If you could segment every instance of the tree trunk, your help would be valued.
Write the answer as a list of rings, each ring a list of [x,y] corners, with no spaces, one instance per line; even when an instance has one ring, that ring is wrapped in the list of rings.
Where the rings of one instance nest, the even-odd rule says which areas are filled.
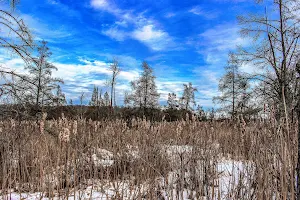
[[[297,179],[296,187],[297,195],[296,195],[298,200],[300,200],[300,100],[298,100],[298,104],[296,109],[298,122],[298,145],[297,158],[298,156],[297,160],[297,164],[296,171],[297,177],[296,181]]]

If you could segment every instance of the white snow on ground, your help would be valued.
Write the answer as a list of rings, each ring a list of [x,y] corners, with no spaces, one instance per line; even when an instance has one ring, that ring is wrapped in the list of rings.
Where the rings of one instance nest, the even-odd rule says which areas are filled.
[[[217,166],[217,170],[219,174],[218,183],[219,183],[218,188],[220,192],[220,196],[224,199],[232,199],[230,198],[233,194],[233,193],[237,192],[238,188],[241,190],[246,189],[246,190],[250,190],[250,179],[254,169],[250,162],[242,161],[238,161],[226,159],[223,158],[223,159],[218,162]]]
[[[105,149],[100,149],[99,147],[96,151],[96,153],[91,156],[92,158],[92,160],[95,166],[98,167],[102,166],[105,167],[112,166],[114,164],[114,160],[113,157],[114,157],[113,153]]]
[[[221,199],[231,199],[233,193],[237,187],[241,184],[245,187],[250,184],[247,181],[247,177],[250,176],[249,168],[250,166],[249,162],[237,161],[231,159],[219,158],[216,164],[216,174],[218,174],[214,182],[214,195],[217,200],[218,195],[220,195]],[[133,185],[126,181],[103,184],[103,180],[100,184],[94,179],[94,184],[75,192],[75,198],[74,196],[74,192],[71,191],[68,199],[93,199],[97,200],[120,199],[137,199],[137,197],[141,197],[141,199],[150,199],[146,197],[147,183],[140,186]],[[178,179],[180,172],[180,168],[173,167],[171,172],[169,172],[167,180],[161,177],[157,178],[161,198],[157,199],[178,199],[183,200],[194,199],[197,192],[182,188],[180,192],[178,185]],[[180,154],[187,158],[192,152],[194,147],[185,145],[181,146],[175,145],[163,145],[162,150],[168,157],[172,163],[180,163],[178,160]],[[106,167],[114,164],[114,156],[112,152],[104,149],[97,149],[95,153],[91,156],[93,161],[96,166],[102,166]],[[50,199],[41,193],[31,193],[31,194],[12,192],[8,195],[3,195],[0,190],[0,200],[32,200],[41,199],[46,200]],[[139,153],[137,148],[128,145],[127,150],[134,159],[139,159]],[[183,176],[188,178],[190,172],[184,172]],[[59,200],[66,197],[56,197],[51,199]],[[212,186],[210,186],[209,191],[212,192]]]

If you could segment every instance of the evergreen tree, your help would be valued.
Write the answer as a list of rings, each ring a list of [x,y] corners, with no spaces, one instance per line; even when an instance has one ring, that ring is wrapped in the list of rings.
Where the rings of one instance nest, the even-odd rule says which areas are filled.
[[[202,106],[198,105],[197,108],[197,114],[200,120],[206,120],[206,117],[205,112]]]
[[[147,108],[153,108],[158,106],[158,102],[159,96],[155,82],[155,78],[157,78],[153,75],[153,71],[152,69],[148,64],[147,62],[143,62],[142,66],[143,70],[143,72],[141,76],[138,80],[131,82],[132,93],[127,95],[125,99],[125,103],[133,105],[133,106],[137,106],[144,109]]]
[[[174,93],[169,93],[168,96],[167,105],[168,103],[168,108],[173,109],[177,109],[179,106],[176,94]]]
[[[191,82],[188,83],[190,84],[183,84],[184,88],[183,95],[181,98],[181,101],[184,107],[184,109],[189,110],[191,108],[190,105],[190,104],[194,104],[195,106],[195,95],[194,93],[198,90],[194,87],[193,87]]]
[[[110,104],[110,98],[108,92],[106,91],[104,95],[104,104],[105,106],[109,106]]]
[[[99,95],[98,97],[99,93],[98,92],[99,88],[95,86],[94,86],[92,95],[91,99],[89,103],[90,106],[97,106],[98,102],[98,101]]]
[[[62,92],[61,87],[62,86],[58,85],[56,93],[56,98],[55,100],[56,106],[61,106],[66,104],[66,98],[64,93]]]
[[[226,73],[225,74],[220,80],[219,85],[219,90],[222,94],[219,96],[213,98],[213,101],[222,105],[223,107],[223,111],[227,111],[232,117],[233,118],[235,118],[238,112],[238,111],[240,107],[240,111],[243,111],[247,105],[246,105],[249,99],[248,91],[249,87],[248,79],[246,79],[240,71],[236,61],[233,56],[234,55],[230,55],[230,59],[227,66],[225,68]]]
[[[55,66],[47,61],[51,55],[46,41],[42,41],[38,49],[38,57],[32,58],[31,63],[26,66],[26,70],[27,69],[31,75],[27,78],[35,85],[29,84],[23,87],[25,91],[24,95],[25,101],[31,104],[35,104],[38,107],[42,107],[46,105],[53,105],[58,97],[52,92],[56,89],[59,89],[62,96],[62,93],[59,84],[64,82],[60,79],[52,77],[52,71],[57,69]]]

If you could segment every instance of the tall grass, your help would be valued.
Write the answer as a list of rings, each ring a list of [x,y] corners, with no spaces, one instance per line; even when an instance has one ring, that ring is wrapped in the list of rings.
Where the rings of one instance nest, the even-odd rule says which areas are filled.
[[[90,193],[99,192],[106,194],[108,199],[181,199],[188,198],[199,199],[203,198],[210,199],[295,199],[295,173],[297,145],[297,128],[295,124],[289,124],[289,135],[284,121],[276,122],[276,120],[264,121],[251,121],[246,123],[241,117],[238,122],[224,121],[200,122],[195,118],[174,122],[151,122],[144,119],[134,119],[130,122],[121,120],[108,121],[70,120],[63,117],[58,120],[47,121],[45,116],[39,121],[19,121],[9,120],[0,122],[0,196],[5,199],[9,199],[12,192],[19,194],[39,192],[40,198],[45,197],[52,198],[56,197],[65,198],[71,196],[79,199],[86,188],[91,188]]]

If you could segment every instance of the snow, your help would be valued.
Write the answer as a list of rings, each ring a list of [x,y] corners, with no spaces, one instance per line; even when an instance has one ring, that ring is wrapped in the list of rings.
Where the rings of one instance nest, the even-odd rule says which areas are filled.
[[[166,180],[162,177],[158,177],[156,181],[157,183],[158,199],[180,199],[184,200],[196,198],[196,192],[186,188],[179,188],[183,185],[180,178],[184,177],[184,180],[189,180],[191,174],[186,167],[183,171],[182,168],[182,160],[186,165],[187,159],[195,149],[191,146],[185,145],[161,145],[161,151],[165,152],[172,164],[172,171],[169,172]],[[235,190],[239,184],[243,184],[246,188],[250,184],[247,180],[251,175],[251,163],[244,161],[239,161],[232,159],[219,157],[216,161],[215,168],[217,176],[213,178],[213,186],[209,184],[209,194],[212,194],[213,189],[216,200],[219,194],[222,199],[231,199],[234,195]],[[74,197],[74,191],[71,191],[67,199],[88,199],[103,200],[116,198],[117,199],[137,199],[139,196],[142,199],[148,199],[147,196],[148,183],[138,186],[133,184],[130,180],[127,180],[103,183],[103,181],[92,180],[93,184],[90,184],[84,188],[76,191]],[[91,157],[93,162],[96,166],[108,167],[114,164],[116,156],[118,156],[107,150],[98,148]],[[13,191],[8,195],[3,195],[0,190],[0,200],[21,200],[32,200],[41,199],[46,200],[50,199],[41,193],[32,193],[28,194],[24,193],[19,194]],[[137,148],[138,147],[128,146],[126,148],[126,154],[130,155],[131,159],[139,159],[139,152]],[[63,198],[57,196],[54,198],[50,198],[56,200]],[[202,161],[198,161],[197,165],[203,165]],[[184,157],[183,161],[179,156]],[[202,199],[206,199],[204,196]]]
[[[114,160],[113,157],[114,157],[113,153],[105,149],[102,149],[98,148],[97,150],[96,148],[96,153],[91,155],[93,163],[97,167],[101,167],[99,166],[107,167],[112,166],[114,164]]]

